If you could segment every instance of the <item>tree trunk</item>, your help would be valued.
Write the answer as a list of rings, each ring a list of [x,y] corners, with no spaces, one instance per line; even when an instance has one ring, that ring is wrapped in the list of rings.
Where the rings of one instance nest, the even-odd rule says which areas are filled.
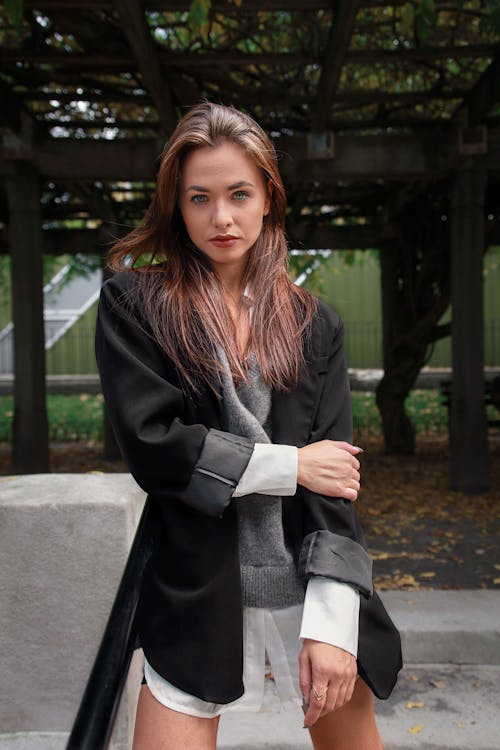
[[[413,387],[420,371],[428,359],[429,346],[436,339],[438,322],[449,305],[449,239],[447,226],[441,217],[448,212],[441,193],[426,188],[399,213],[400,236],[398,240],[387,240],[381,248],[380,256],[382,299],[384,375],[376,390],[376,400],[382,419],[385,453],[413,454],[415,450],[415,430],[405,410],[405,400]]]
[[[405,323],[401,296],[402,290],[399,283],[400,273],[400,250],[394,242],[387,242],[381,250],[380,259],[382,294],[383,350],[384,375],[376,390],[376,403],[381,415],[384,439],[384,449],[386,453],[413,454],[415,449],[415,430],[405,410],[405,400],[412,385],[412,371],[408,372],[408,358],[397,354],[401,349],[398,345],[398,341],[405,332]],[[406,347],[408,353],[410,348]]]
[[[376,402],[382,418],[384,441],[384,449],[386,453],[395,454],[413,454],[415,450],[415,430],[405,410],[405,399],[407,395],[401,387],[401,382],[396,378],[387,377],[384,375],[376,390]]]

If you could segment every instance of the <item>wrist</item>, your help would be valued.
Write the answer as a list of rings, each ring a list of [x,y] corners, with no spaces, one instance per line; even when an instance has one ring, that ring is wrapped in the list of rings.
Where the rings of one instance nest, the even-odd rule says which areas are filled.
[[[306,474],[304,468],[304,448],[297,448],[297,484],[304,485],[304,481],[306,478]]]

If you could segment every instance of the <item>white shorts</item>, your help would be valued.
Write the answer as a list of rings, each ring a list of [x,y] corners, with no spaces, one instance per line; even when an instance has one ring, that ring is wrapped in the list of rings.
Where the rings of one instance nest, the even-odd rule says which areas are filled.
[[[161,703],[172,710],[198,717],[211,718],[225,712],[248,711],[253,712],[275,710],[296,710],[302,703],[299,685],[298,656],[302,645],[299,636],[303,604],[281,609],[245,608],[243,615],[244,661],[243,680],[245,691],[243,696],[228,704],[209,703],[178,689],[155,672],[146,659],[144,668],[146,682],[153,696]],[[266,671],[266,652],[274,684],[266,686],[270,681],[265,679]]]

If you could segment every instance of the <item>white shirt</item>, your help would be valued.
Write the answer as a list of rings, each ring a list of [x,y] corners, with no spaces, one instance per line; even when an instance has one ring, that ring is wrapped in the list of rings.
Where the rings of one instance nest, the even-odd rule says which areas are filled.
[[[320,576],[313,576],[308,582],[304,604],[300,634],[301,639],[308,638],[337,646],[357,656],[359,610],[359,592],[347,584]],[[233,493],[233,497],[239,497],[253,493],[283,496],[292,496],[296,493],[297,483],[298,449],[294,446],[256,443],[250,460]]]

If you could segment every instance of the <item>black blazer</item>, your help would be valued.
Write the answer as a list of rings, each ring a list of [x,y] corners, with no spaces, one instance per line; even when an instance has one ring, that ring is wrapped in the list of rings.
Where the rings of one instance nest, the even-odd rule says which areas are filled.
[[[138,612],[140,640],[148,661],[159,674],[181,689],[210,702],[228,703],[243,694],[242,610],[236,509],[230,498],[254,450],[252,440],[227,432],[220,401],[208,386],[195,393],[184,382],[174,364],[154,340],[141,310],[138,271],[116,273],[102,287],[96,330],[96,354],[105,400],[120,448],[134,478],[149,495],[154,515],[155,548],[144,578]],[[354,505],[344,499],[323,497],[299,486],[295,496],[282,499],[285,540],[292,551],[304,586],[311,575],[323,575],[348,583],[361,591],[358,671],[379,698],[389,696],[402,663],[399,635],[372,586],[371,565]],[[320,302],[307,351],[308,372],[291,393],[273,391],[271,412],[272,442],[300,446],[323,439],[352,440],[350,393],[342,346],[343,330],[339,317]]]

